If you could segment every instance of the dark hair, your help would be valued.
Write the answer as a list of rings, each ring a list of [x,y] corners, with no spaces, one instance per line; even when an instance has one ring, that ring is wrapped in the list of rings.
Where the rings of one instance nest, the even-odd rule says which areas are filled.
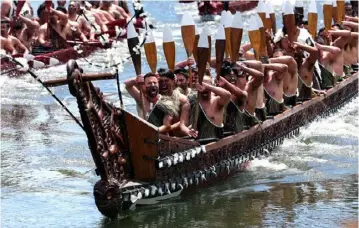
[[[319,29],[317,35],[318,33],[318,36],[323,32],[325,31],[325,28],[321,28]]]
[[[337,24],[333,24],[332,27],[336,26],[337,27],[341,30],[342,30],[346,29],[340,24],[336,23]]]
[[[221,69],[221,76],[225,76],[231,74],[232,72],[236,75],[238,76],[238,71],[235,67],[235,63],[233,63],[233,64],[228,61],[223,61],[223,63]]]
[[[66,8],[62,6],[59,6],[55,9],[62,12],[66,14],[67,14],[67,9]]]
[[[174,74],[177,74],[175,75],[179,74],[183,75],[187,80],[189,76],[189,75],[187,70],[184,68],[177,68],[176,70],[175,68]]]
[[[38,17],[40,17],[42,13],[46,8],[46,3],[45,2],[41,4],[38,9],[37,12]],[[52,8],[54,8],[54,4],[52,2]]]
[[[308,21],[306,20],[304,20],[303,23],[303,25],[308,25]]]
[[[303,24],[303,20],[304,16],[301,9],[299,7],[295,7],[294,9],[295,19],[295,25],[298,26],[302,25]]]
[[[175,75],[174,75],[173,71],[162,68],[159,68],[158,71],[158,75],[159,73],[160,77],[165,77],[170,79],[173,80],[175,79]]]
[[[157,79],[157,75],[151,72],[148,73],[144,75],[144,80],[147,78],[152,77],[156,77]]]

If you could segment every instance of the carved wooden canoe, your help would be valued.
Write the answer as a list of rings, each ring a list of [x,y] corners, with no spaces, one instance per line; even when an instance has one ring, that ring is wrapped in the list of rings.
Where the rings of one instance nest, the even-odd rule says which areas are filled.
[[[242,165],[258,156],[268,154],[286,138],[298,134],[300,127],[321,116],[325,116],[341,107],[358,93],[358,74],[352,75],[333,88],[327,91],[326,96],[318,96],[268,120],[245,131],[225,138],[202,145],[195,141],[160,135],[156,127],[144,121],[136,116],[105,101],[99,89],[90,82],[80,82],[79,78],[74,80],[73,70],[77,67],[73,61],[68,64],[68,80],[70,93],[76,97],[81,117],[86,133],[90,150],[96,166],[96,173],[102,178],[94,185],[94,198],[99,211],[107,217],[114,217],[123,212],[135,204],[149,204],[175,196],[194,188],[204,186],[211,182],[215,183],[218,179],[230,176],[240,170]]]

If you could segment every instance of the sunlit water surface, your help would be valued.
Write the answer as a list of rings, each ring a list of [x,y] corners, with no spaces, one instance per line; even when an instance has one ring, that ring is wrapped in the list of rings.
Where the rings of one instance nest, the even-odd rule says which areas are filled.
[[[94,173],[94,165],[88,148],[87,139],[84,133],[66,113],[41,86],[28,75],[12,79],[3,74],[0,79],[1,94],[1,222],[3,227],[250,227],[335,227],[350,221],[356,221],[358,206],[358,137],[359,133],[357,119],[359,98],[355,99],[333,115],[304,127],[297,138],[286,140],[270,157],[252,161],[248,170],[215,185],[158,205],[139,207],[115,220],[106,219],[97,211],[92,193],[93,184],[99,179]],[[145,7],[157,27],[154,33],[159,52],[159,67],[166,66],[161,46],[162,40],[162,30],[165,23],[171,26],[176,44],[176,61],[185,59],[179,24],[183,10],[189,10],[201,29],[203,25],[196,13],[196,4],[183,5],[173,2],[145,2]],[[79,117],[76,100],[70,95],[66,86],[52,89],[77,117]],[[116,83],[112,80],[96,82],[110,101],[117,102]],[[57,78],[65,76],[65,65],[35,71],[43,79]],[[95,62],[105,62],[107,52],[99,50],[88,58]],[[133,76],[133,66],[128,62],[121,73],[121,81]],[[135,111],[134,103],[122,87],[126,110]],[[91,67],[82,60],[78,61],[86,72],[102,71],[102,69]],[[213,22],[208,23],[213,35],[217,24]],[[150,70],[143,56],[143,72]],[[124,47],[123,54],[127,53]]]

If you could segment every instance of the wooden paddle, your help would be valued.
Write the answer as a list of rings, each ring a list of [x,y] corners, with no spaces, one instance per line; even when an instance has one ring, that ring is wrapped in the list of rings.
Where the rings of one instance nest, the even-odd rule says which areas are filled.
[[[9,34],[12,34],[14,31],[15,20],[19,15],[26,1],[25,0],[21,1],[17,1],[15,2],[14,0],[12,4],[14,4],[16,8],[15,12],[14,10],[13,13],[15,15],[11,15],[13,16],[13,20],[10,21],[10,29]]]
[[[208,32],[206,28],[204,28],[200,35],[199,41],[198,44],[198,64],[197,62],[198,68],[198,83],[202,85],[203,78],[206,70],[207,60],[208,62],[209,49],[208,36]],[[199,113],[199,96],[197,93],[197,100],[196,104],[194,120],[193,125],[192,125],[194,130],[197,130],[198,117]]]
[[[234,16],[231,28],[231,47],[232,53],[231,58],[231,62],[234,63],[238,60],[240,46],[242,38],[243,30],[243,26],[244,28],[242,21],[243,19],[241,14],[238,10]]]
[[[335,1],[332,2],[333,12],[333,19],[334,23],[339,23],[338,13],[337,2]]]
[[[259,54],[261,46],[261,35],[258,24],[257,23],[257,19],[256,15],[252,15],[250,18],[249,23],[248,33],[249,39],[255,54],[257,60],[259,60]]]
[[[286,0],[284,4],[283,15],[283,25],[286,27],[289,41],[291,42],[295,41],[294,38],[295,32],[296,30],[294,13],[293,8],[294,8],[290,1],[291,0]]]
[[[259,16],[258,14],[255,14],[256,19],[258,27],[259,27],[260,35],[260,46],[259,55],[260,57],[267,56],[266,42],[265,29],[262,20]]]
[[[257,7],[257,12],[260,17],[262,20],[263,24],[265,24],[266,12],[265,6],[266,8],[266,6],[264,2],[262,1],[264,0],[259,0]]]
[[[127,41],[129,50],[131,57],[135,70],[137,76],[141,76],[141,53],[138,47],[140,45],[138,35],[136,31],[132,21],[128,24],[127,29]],[[143,99],[142,83],[139,84],[140,96],[140,103],[139,105],[143,116],[139,114],[144,120],[145,116],[145,111]]]
[[[323,11],[324,19],[325,31],[327,31],[331,29],[332,24],[333,8],[332,1],[330,0],[323,2]]]
[[[193,47],[193,55],[196,62],[197,64],[198,60],[198,50],[197,52],[199,38],[200,36],[200,34],[196,25],[195,26],[195,39]]]
[[[273,34],[277,33],[276,32],[276,19],[272,3],[269,1],[267,1],[266,6],[267,8],[268,6],[268,11],[270,15],[271,22],[271,26]]]
[[[216,77],[218,81],[221,74],[221,69],[223,64],[223,60],[225,52],[226,46],[226,41],[224,27],[220,24],[218,27],[217,32],[215,38],[216,39],[215,43],[216,61]]]
[[[96,73],[86,74],[82,74],[81,78],[83,82],[89,81],[102,80],[111,79],[115,78],[115,74],[111,73],[112,72],[108,72],[106,73]],[[68,84],[68,80],[67,77],[62,78],[45,81],[44,80],[43,84],[48,87],[54,87]]]
[[[195,25],[192,17],[189,12],[185,12],[183,15],[181,23],[181,32],[183,41],[187,54],[188,58],[192,56],[193,51],[193,47],[195,39]],[[193,87],[192,82],[193,81],[192,70],[190,66],[189,68],[189,73],[190,87]]]
[[[318,18],[317,13],[316,2],[315,0],[311,0],[310,5],[309,3],[308,18],[308,32],[312,35],[313,39],[316,35],[317,29],[317,24]]]
[[[224,24],[225,32],[226,44],[226,48],[225,52],[226,54],[226,58],[230,58],[231,56],[231,29],[233,18],[233,16],[230,11],[227,11],[226,14],[224,21],[225,25]]]
[[[345,1],[343,0],[337,0],[336,2],[337,6],[338,16],[338,23],[339,23],[343,22],[341,21],[344,20],[345,12]]]
[[[166,60],[168,67],[170,70],[174,71],[175,65],[175,43],[172,36],[172,32],[170,28],[166,25],[164,28],[163,33],[163,47]]]
[[[144,45],[145,52],[147,61],[152,72],[152,73],[156,73],[157,63],[157,53],[156,44],[151,29],[148,29],[147,32],[147,38]]]

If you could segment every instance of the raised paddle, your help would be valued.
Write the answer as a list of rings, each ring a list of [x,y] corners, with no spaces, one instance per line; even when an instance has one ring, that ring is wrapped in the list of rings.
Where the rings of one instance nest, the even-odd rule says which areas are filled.
[[[200,34],[198,29],[196,25],[195,26],[195,39],[193,49],[193,55],[196,62],[197,64],[198,60],[198,50],[197,52],[199,38]]]
[[[234,63],[238,60],[240,46],[242,38],[243,30],[243,26],[244,28],[242,21],[243,19],[241,13],[238,11],[237,11],[233,19],[231,29],[231,47],[232,53],[231,58],[231,62]]]
[[[323,11],[324,19],[325,31],[327,31],[331,29],[332,24],[333,8],[332,1],[330,0],[328,0],[323,3]]]
[[[337,2],[334,0],[333,0],[332,4],[333,8],[333,17],[334,23],[339,23],[338,13]]]
[[[15,20],[19,15],[26,1],[25,0],[21,1],[13,1],[13,6],[14,4],[16,9],[13,12],[14,15],[11,16],[13,16],[13,20],[10,23],[10,29],[9,34],[12,34],[14,31]]]
[[[203,78],[206,70],[206,67],[208,59],[209,52],[208,33],[208,29],[205,27],[201,32],[198,44],[198,64],[197,62],[198,68],[198,83],[202,85]],[[194,120],[193,125],[192,124],[194,130],[197,130],[198,117],[199,113],[199,96],[197,93],[197,98],[195,112]]]
[[[175,65],[175,43],[172,36],[172,32],[170,28],[166,25],[164,28],[163,33],[163,48],[167,64],[169,69],[173,71],[174,71]]]
[[[226,46],[226,42],[225,35],[224,27],[220,24],[218,27],[217,32],[215,38],[215,43],[216,61],[216,76],[217,80],[218,80],[221,73],[221,69],[223,64],[223,60]]]
[[[270,17],[271,21],[271,26],[273,34],[277,33],[276,32],[276,19],[272,3],[269,1],[266,2],[266,8],[267,6]]]
[[[308,32],[314,37],[316,36],[317,28],[317,23],[318,19],[317,12],[316,2],[315,0],[311,0],[309,5],[308,16]]]
[[[140,44],[137,32],[136,31],[132,21],[130,21],[127,27],[127,42],[132,61],[135,69],[136,75],[139,76],[141,75],[141,59]],[[143,99],[142,84],[139,84],[140,98],[140,103],[139,105],[142,113],[138,113],[140,117],[145,118],[145,112]]]
[[[226,58],[230,58],[231,56],[231,29],[233,18],[233,16],[230,11],[227,11],[225,15],[226,15],[224,21],[225,34],[226,42],[226,48],[225,52],[226,54]]]
[[[291,42],[295,41],[294,38],[294,34],[296,30],[294,13],[293,8],[294,8],[290,1],[291,0],[286,0],[283,9],[283,24],[287,30],[288,36],[289,41]]]
[[[182,38],[187,55],[188,58],[192,56],[194,43],[195,39],[195,24],[192,17],[189,12],[185,12],[182,17],[181,24],[181,32]],[[192,80],[193,82],[192,70],[190,66],[189,68],[189,73],[190,87],[192,87]]]
[[[148,28],[147,33],[147,38],[144,45],[145,52],[147,61],[149,65],[152,72],[153,73],[157,72],[156,71],[157,65],[157,53],[156,44],[151,29]]]
[[[337,5],[338,23],[340,23],[344,20],[345,10],[345,1],[343,0],[337,0],[336,3]]]
[[[259,0],[257,7],[257,12],[258,14],[262,20],[263,24],[265,24],[266,12],[266,4],[262,1],[264,0]]]
[[[250,17],[249,24],[248,33],[249,39],[255,54],[256,59],[259,60],[259,53],[261,45],[261,36],[258,24],[257,23],[257,19],[255,15],[253,15]]]
[[[259,57],[267,56],[266,41],[265,29],[263,24],[262,20],[258,14],[255,14],[256,19],[258,27],[259,27],[260,35],[261,36],[260,41],[261,41],[260,46]]]
[[[83,73],[81,78],[83,82],[99,80],[111,79],[115,78],[115,76],[116,74],[109,72],[107,73],[98,73],[84,74]],[[62,78],[44,81],[43,84],[48,87],[52,87],[66,85],[68,84],[68,80],[67,77]]]

